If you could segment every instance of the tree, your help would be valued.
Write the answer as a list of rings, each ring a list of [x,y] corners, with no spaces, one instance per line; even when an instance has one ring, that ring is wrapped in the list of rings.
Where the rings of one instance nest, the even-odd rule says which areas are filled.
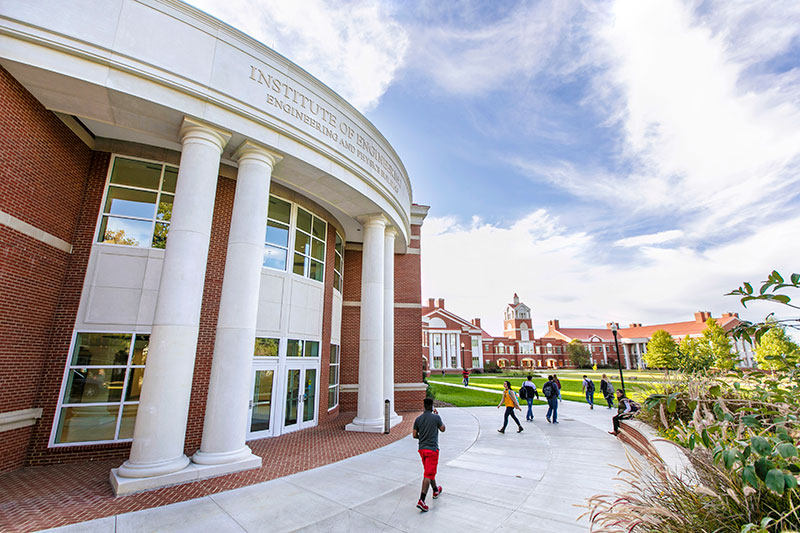
[[[647,345],[647,350],[643,357],[648,367],[655,368],[676,368],[677,344],[670,334],[670,333],[664,330],[656,330]]]
[[[715,319],[709,317],[706,322],[707,327],[702,334],[702,339],[708,346],[712,356],[713,364],[718,368],[724,370],[731,370],[738,364],[738,356],[733,350],[732,342],[725,330],[717,324]]]
[[[800,348],[786,333],[784,328],[774,322],[769,331],[763,335],[756,349],[756,359],[760,367],[769,370],[783,370],[788,368],[795,367],[800,363]]]
[[[587,347],[578,339],[572,339],[566,347],[567,354],[572,364],[580,368],[589,366],[590,358],[590,353]]]
[[[692,338],[687,335],[680,343],[675,361],[677,369],[685,373],[703,372],[713,365],[714,359],[712,352],[708,343],[703,342],[702,339]]]

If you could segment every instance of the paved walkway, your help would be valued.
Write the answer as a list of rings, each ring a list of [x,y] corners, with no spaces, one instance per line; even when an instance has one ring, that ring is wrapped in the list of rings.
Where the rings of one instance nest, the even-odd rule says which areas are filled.
[[[480,531],[587,532],[587,520],[575,521],[585,509],[578,508],[589,495],[612,490],[617,469],[608,464],[626,465],[622,444],[605,432],[610,426],[610,411],[599,407],[591,412],[585,404],[564,401],[559,410],[561,424],[546,424],[543,407],[535,406],[536,420],[524,423],[525,431],[518,435],[511,426],[504,435],[495,432],[502,422],[502,410],[490,407],[439,409],[448,429],[440,438],[441,453],[438,480],[445,490],[438,500],[428,499],[431,511],[423,514],[416,509],[422,470],[414,441],[410,436],[368,453],[294,475],[185,502],[95,520],[57,529],[62,532],[207,531],[343,531]]]

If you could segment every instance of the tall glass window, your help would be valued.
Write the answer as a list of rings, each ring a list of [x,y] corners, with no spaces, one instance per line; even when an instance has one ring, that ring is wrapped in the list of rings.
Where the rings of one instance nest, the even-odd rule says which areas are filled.
[[[339,398],[339,380],[340,358],[340,347],[331,343],[330,348],[329,387],[328,388],[328,410],[335,408],[338,404]]]
[[[448,334],[448,351],[450,362],[450,368],[457,368],[458,366],[459,349],[458,344],[458,336],[455,334]]]
[[[118,157],[114,157],[111,176],[106,191],[97,242],[134,246],[160,248],[165,248],[170,223],[178,172],[177,167],[156,163]]]
[[[259,357],[277,357],[279,354],[279,339],[275,338],[256,338],[255,343],[254,356]]]
[[[298,206],[297,211],[296,227],[294,249],[293,273],[323,282],[324,274],[325,241],[327,224],[322,220]]]
[[[342,284],[343,280],[342,276],[343,262],[343,247],[344,245],[342,237],[337,232],[335,236],[335,245],[334,268],[334,288],[341,293],[342,291]]]
[[[479,352],[480,346],[479,340],[476,336],[471,338],[472,354],[472,368],[480,368],[480,356]]]
[[[56,419],[56,427],[53,440],[54,444],[105,442],[132,439],[149,344],[149,335],[109,333],[78,333],[68,365],[59,409]]]
[[[442,334],[431,334],[431,349],[434,369],[442,369]]]
[[[287,267],[291,216],[291,203],[274,196],[270,196],[269,200],[268,217],[265,241],[265,248],[263,265],[267,267],[285,271]]]
[[[287,357],[319,357],[319,341],[309,341],[289,339],[287,342]]]

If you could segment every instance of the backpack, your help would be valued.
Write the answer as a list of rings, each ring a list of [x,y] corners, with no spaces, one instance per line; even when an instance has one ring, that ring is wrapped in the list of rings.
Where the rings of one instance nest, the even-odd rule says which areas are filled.
[[[553,390],[555,386],[554,382],[550,381],[548,381],[548,382],[544,384],[542,391],[545,397],[548,399],[556,395],[556,392]]]
[[[527,387],[523,386],[519,389],[519,398],[523,400],[527,400],[528,398],[528,394]]]
[[[591,394],[594,394],[595,390],[595,386],[593,381],[591,380],[587,380],[587,392]]]
[[[632,400],[629,400],[631,409],[631,412],[635,413],[636,412],[640,411],[641,407],[638,403]]]

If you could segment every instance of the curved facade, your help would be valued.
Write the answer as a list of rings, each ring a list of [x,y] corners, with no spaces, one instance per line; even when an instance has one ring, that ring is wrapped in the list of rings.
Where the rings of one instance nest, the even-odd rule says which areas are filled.
[[[383,431],[385,398],[391,400],[391,424],[401,420],[396,412],[421,401],[419,230],[428,208],[412,204],[411,186],[403,164],[381,133],[346,101],[296,65],[234,29],[185,4],[169,0],[5,3],[0,19],[3,184],[0,202],[0,233],[6,253],[2,258],[2,305],[7,315],[0,348],[3,382],[14,384],[0,396],[5,458],[0,468],[103,457],[127,458],[110,476],[116,492],[123,493],[259,466],[245,441],[309,427],[347,410],[358,410],[350,431]]]

